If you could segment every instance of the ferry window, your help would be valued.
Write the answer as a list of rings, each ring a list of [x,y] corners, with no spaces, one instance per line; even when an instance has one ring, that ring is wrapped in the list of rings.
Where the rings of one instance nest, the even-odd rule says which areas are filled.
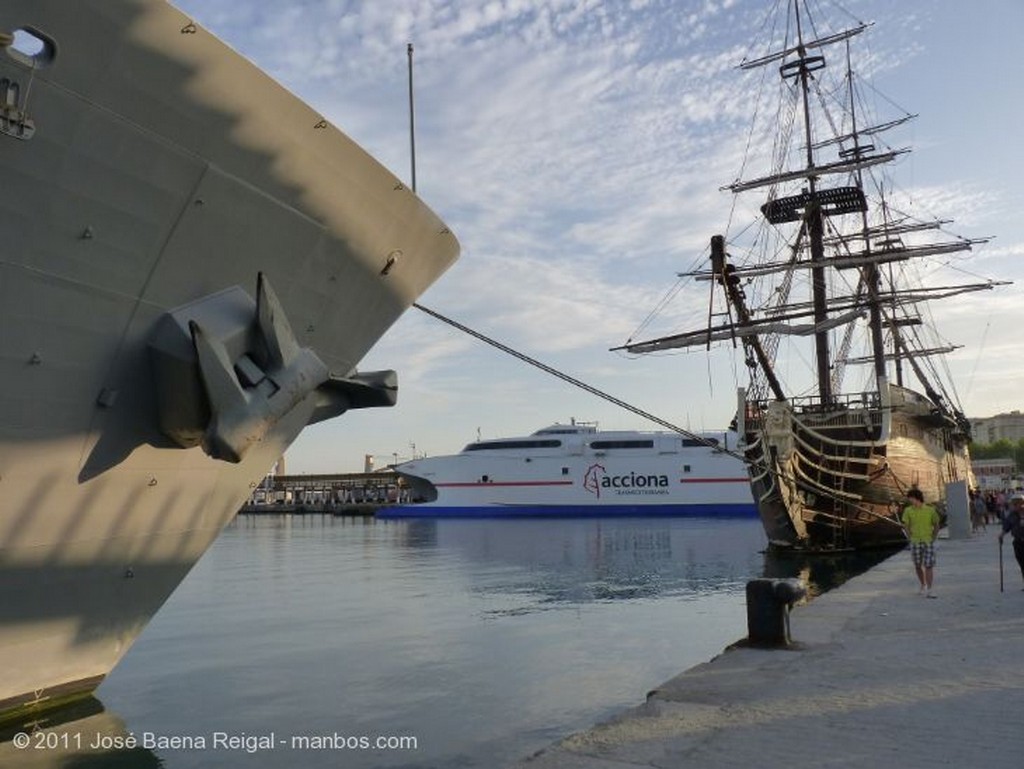
[[[590,448],[595,450],[614,449],[649,449],[654,447],[653,440],[604,440],[600,441],[591,441]]]
[[[561,470],[561,474],[564,476],[569,474],[569,468],[567,467],[562,467]]]
[[[691,472],[691,466],[687,464],[688,465],[683,465],[683,473],[687,473]]]
[[[481,478],[481,482],[486,483],[488,483],[490,479],[488,475],[483,475]]]
[[[470,444],[464,448],[464,452],[476,451],[493,450],[525,449],[542,448],[558,448],[562,446],[562,442],[559,440],[547,439],[549,440],[522,440],[492,441]]]
[[[682,441],[682,446],[687,447],[698,447],[711,445],[716,447],[719,443],[718,439],[710,438],[703,440],[684,438]]]

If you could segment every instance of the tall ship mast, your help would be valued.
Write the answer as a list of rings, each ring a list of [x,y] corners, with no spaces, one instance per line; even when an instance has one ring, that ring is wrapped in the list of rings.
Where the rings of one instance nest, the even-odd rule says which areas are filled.
[[[750,380],[739,392],[736,421],[754,495],[769,541],[776,547],[816,550],[885,547],[906,541],[898,516],[909,488],[918,487],[929,501],[944,503],[948,483],[970,481],[969,426],[950,382],[942,376],[941,357],[956,348],[930,335],[928,302],[1001,285],[991,280],[946,285],[925,282],[920,266],[966,251],[987,240],[947,235],[944,220],[915,220],[894,199],[888,173],[907,149],[890,145],[887,136],[916,116],[904,114],[879,118],[869,112],[851,50],[871,24],[824,31],[802,0],[788,0],[766,27],[783,31],[767,54],[740,63],[741,70],[763,70],[765,83],[777,72],[778,106],[763,133],[754,127],[751,153],[769,157],[769,170],[761,176],[739,179],[724,188],[737,196],[760,195],[757,221],[736,234],[714,235],[705,265],[681,276],[699,284],[710,300],[705,327],[627,344],[615,349],[637,354],[725,345],[741,351]]]
[[[458,240],[415,193],[320,114],[164,0],[3,0],[0,17],[0,388],[0,721],[24,718],[85,695],[96,688],[271,467],[306,426],[357,408],[390,406],[397,399],[395,371],[358,371],[360,361],[397,318],[459,257]]]

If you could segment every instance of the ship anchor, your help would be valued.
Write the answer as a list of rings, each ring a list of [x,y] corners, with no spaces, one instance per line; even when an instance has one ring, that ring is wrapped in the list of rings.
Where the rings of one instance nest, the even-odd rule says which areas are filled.
[[[182,449],[200,446],[211,458],[237,463],[283,419],[301,407],[309,411],[305,425],[335,417],[350,409],[394,405],[397,397],[397,375],[391,370],[336,376],[312,349],[299,345],[282,306],[265,275],[259,274],[255,302],[237,285],[166,313],[149,345],[156,383],[160,430]]]

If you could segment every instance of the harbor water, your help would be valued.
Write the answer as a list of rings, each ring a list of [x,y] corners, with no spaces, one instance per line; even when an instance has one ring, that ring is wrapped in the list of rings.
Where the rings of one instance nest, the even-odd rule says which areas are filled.
[[[645,692],[684,669],[709,659],[746,634],[745,583],[758,576],[802,576],[824,587],[838,575],[820,564],[821,574],[810,574],[805,565],[767,560],[763,531],[757,519],[380,520],[319,515],[240,516],[228,526],[89,702],[63,716],[68,723],[40,722],[27,749],[0,751],[0,756],[17,755],[20,766],[161,766],[171,769],[207,767],[493,767],[509,763],[643,700]]]

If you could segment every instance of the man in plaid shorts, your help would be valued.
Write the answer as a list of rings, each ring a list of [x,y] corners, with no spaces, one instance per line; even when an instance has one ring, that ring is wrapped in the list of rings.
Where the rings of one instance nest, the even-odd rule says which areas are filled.
[[[925,504],[922,492],[916,488],[911,488],[907,493],[909,503],[903,512],[901,520],[910,541],[912,557],[919,584],[919,594],[926,594],[928,598],[935,598],[932,592],[933,572],[935,561],[935,543],[940,527],[940,518],[934,507]]]

